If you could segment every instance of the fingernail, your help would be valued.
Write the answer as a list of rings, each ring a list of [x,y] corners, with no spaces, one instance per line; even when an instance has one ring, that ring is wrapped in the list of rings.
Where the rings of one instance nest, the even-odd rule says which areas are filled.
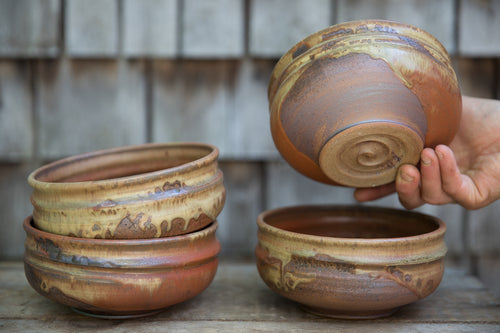
[[[441,152],[437,150],[436,149],[436,154],[439,160],[442,160],[443,159],[443,155],[442,152]]]
[[[422,164],[427,165],[425,166],[429,166],[431,164],[431,160],[427,157],[425,156],[421,156],[421,160]]]
[[[409,175],[408,174],[404,172],[400,172],[400,176],[404,181],[409,183],[413,182],[414,178]]]

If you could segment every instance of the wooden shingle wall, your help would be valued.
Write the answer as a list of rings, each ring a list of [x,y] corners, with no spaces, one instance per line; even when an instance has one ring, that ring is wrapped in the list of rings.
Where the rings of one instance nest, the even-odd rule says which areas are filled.
[[[252,258],[256,239],[255,217],[264,209],[306,203],[353,203],[352,189],[326,186],[304,178],[283,162],[273,144],[269,129],[267,94],[268,77],[277,59],[295,43],[309,34],[332,24],[354,19],[379,18],[399,20],[424,28],[436,36],[451,54],[464,94],[500,99],[500,0],[373,0],[98,0],[2,0],[0,7],[0,259],[17,259],[22,258],[24,235],[20,222],[31,212],[26,176],[36,167],[58,158],[103,148],[148,142],[185,141],[205,141],[219,146],[228,195],[226,206],[220,217],[219,237],[223,247],[221,256],[228,258]],[[450,263],[464,265],[494,288],[500,276],[500,221],[500,202],[471,213],[455,205],[423,207],[419,210],[441,217],[448,225],[447,239]],[[401,208],[396,197],[391,196],[373,204]]]

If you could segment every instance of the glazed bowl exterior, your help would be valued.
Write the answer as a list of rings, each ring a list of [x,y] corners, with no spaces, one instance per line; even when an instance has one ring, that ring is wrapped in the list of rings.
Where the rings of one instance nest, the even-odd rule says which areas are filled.
[[[217,148],[211,145],[200,143],[156,143],[110,149],[74,156],[51,163],[36,170],[29,175],[28,180],[33,189],[31,200],[34,208],[33,213],[35,226],[41,230],[61,235],[86,238],[127,239],[155,238],[189,233],[200,229],[211,223],[220,214],[225,202],[225,191],[222,173],[218,167],[217,159],[219,152]]]
[[[432,35],[414,26],[396,22],[380,20],[364,20],[348,22],[332,26],[311,35],[296,44],[277,63],[271,75],[268,92],[272,135],[277,148],[288,163],[301,173],[315,180],[329,184],[357,187],[370,187],[392,182],[400,164],[417,164],[423,147],[433,147],[439,144],[448,144],[457,132],[461,116],[461,95],[457,79],[447,51]]]
[[[130,317],[147,315],[196,296],[209,286],[217,270],[220,245],[215,236],[217,225],[216,221],[199,231],[180,236],[139,240],[116,240],[76,238],[57,235],[35,229],[31,216],[23,222],[26,233],[24,266],[26,276],[29,283],[39,294],[89,315],[111,317],[117,316]]]
[[[444,258],[446,251],[444,236],[447,227],[440,219],[419,213],[392,209],[361,206],[297,206],[263,212],[258,218],[258,244],[256,248],[257,267],[262,279],[275,292],[302,305],[306,310],[319,315],[342,318],[366,319],[390,315],[400,307],[428,296],[438,287],[444,272]]]

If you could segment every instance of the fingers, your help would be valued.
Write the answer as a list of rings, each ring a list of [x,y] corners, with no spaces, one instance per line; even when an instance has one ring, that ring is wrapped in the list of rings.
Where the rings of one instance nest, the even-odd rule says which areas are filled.
[[[438,158],[441,172],[441,182],[443,191],[452,197],[456,197],[461,194],[462,180],[462,176],[459,169],[455,158],[453,153],[449,147],[442,145],[436,146],[436,154]]]
[[[426,203],[437,205],[441,205],[450,203],[456,201],[456,194],[461,194],[462,177],[458,168],[452,151],[448,147],[440,145],[434,150],[426,147],[421,154],[420,173],[416,167],[409,165],[405,165],[400,168],[396,182],[396,188],[401,204],[408,209],[414,209]]]
[[[420,192],[420,175],[419,171],[415,166],[411,165],[404,165],[399,168],[396,178],[395,186],[398,194],[400,203],[407,209],[413,209],[421,206],[425,202],[421,199]]]
[[[454,201],[468,209],[474,209],[481,208],[485,203],[485,197],[479,192],[477,187],[473,180],[469,176],[461,174],[454,155],[451,149],[444,145],[436,146],[436,153],[439,159],[441,171],[441,179],[443,191]]]
[[[421,154],[421,197],[425,202],[438,205],[448,203],[452,201],[448,194],[443,191],[440,163],[435,150],[430,148],[425,148]]]
[[[354,196],[359,202],[375,200],[390,194],[396,191],[403,206],[408,209],[414,209],[426,203],[437,205],[441,205],[456,202],[462,202],[461,197],[466,195],[464,180],[463,176],[458,168],[456,160],[451,149],[443,145],[438,145],[436,149],[426,148],[422,151],[421,156],[420,170],[416,167],[412,165],[403,165],[399,169],[394,183],[373,188],[368,188],[356,189]]]
[[[362,202],[370,201],[378,199],[386,196],[395,192],[395,183],[390,183],[392,184],[388,184],[372,188],[357,188],[354,192],[354,197],[357,201]]]

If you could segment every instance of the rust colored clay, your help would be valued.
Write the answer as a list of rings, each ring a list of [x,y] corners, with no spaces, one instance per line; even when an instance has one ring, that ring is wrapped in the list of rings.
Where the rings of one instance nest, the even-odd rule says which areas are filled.
[[[27,236],[25,243],[25,274],[30,285],[40,294],[52,300],[73,308],[78,312],[93,316],[109,318],[123,318],[138,317],[152,314],[196,296],[208,287],[215,275],[218,264],[217,256],[221,247],[215,236],[217,225],[216,221],[203,229],[186,235],[152,239],[128,240],[86,239],[56,235],[38,230],[33,226],[32,218],[28,217],[23,223]]]
[[[365,319],[388,316],[402,306],[426,297],[438,287],[444,272],[444,258],[446,251],[444,236],[447,227],[441,220],[424,214],[393,209],[359,206],[298,206],[267,211],[258,216],[257,268],[264,282],[275,292],[299,303],[307,310],[318,315],[340,318]]]
[[[116,148],[93,152],[63,159],[39,168],[29,175],[28,182],[33,188],[31,199],[34,208],[33,213],[35,226],[41,230],[61,235],[86,238],[127,239],[153,238],[179,235],[199,230],[212,222],[220,214],[225,202],[225,191],[222,173],[218,167],[218,149],[211,145],[200,143],[156,143]]]
[[[417,164],[424,146],[433,147],[438,144],[449,144],[458,129],[461,113],[461,96],[458,82],[446,50],[432,35],[418,28],[397,22],[378,20],[367,20],[343,23],[318,31],[298,43],[287,52],[276,65],[271,77],[268,91],[272,133],[275,144],[282,155],[296,170],[313,179],[329,184],[359,187],[370,187],[393,182],[398,167],[403,164]]]

